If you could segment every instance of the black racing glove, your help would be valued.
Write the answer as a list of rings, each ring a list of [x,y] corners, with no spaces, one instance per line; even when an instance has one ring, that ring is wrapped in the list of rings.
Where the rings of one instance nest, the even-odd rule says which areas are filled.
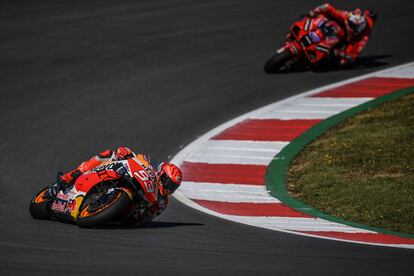
[[[74,183],[79,176],[83,174],[82,173],[81,171],[77,169],[78,170],[76,170],[71,174],[72,178],[73,178],[71,183],[67,183],[70,184]]]
[[[63,174],[62,172],[58,172],[56,178],[56,187],[57,193],[61,190],[62,190],[66,187],[67,183],[62,179]]]

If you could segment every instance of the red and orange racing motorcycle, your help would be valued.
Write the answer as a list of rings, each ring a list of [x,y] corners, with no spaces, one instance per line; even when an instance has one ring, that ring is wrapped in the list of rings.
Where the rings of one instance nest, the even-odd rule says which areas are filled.
[[[335,22],[322,15],[312,18],[305,16],[301,20],[294,23],[290,28],[290,33],[286,36],[286,40],[281,48],[276,51],[278,52],[265,63],[264,67],[265,73],[273,73],[285,68],[291,67],[295,65],[305,67],[303,66],[315,65],[331,57],[331,49],[323,45],[323,43],[327,36],[332,36],[331,29],[326,27],[330,25],[335,25],[340,29],[342,28]],[[339,42],[344,39],[345,33],[342,31],[335,35],[335,39],[339,40]]]
[[[155,176],[152,169],[149,164],[135,158],[132,158],[127,160],[107,162],[79,176],[73,184],[62,191],[59,191],[55,199],[50,199],[46,195],[49,186],[45,187],[32,198],[30,205],[30,212],[33,217],[37,219],[54,219],[67,222],[74,222],[80,227],[92,227],[101,225],[109,221],[120,221],[131,216],[131,211],[143,210],[145,206],[144,203],[145,198],[155,196],[153,183],[155,183]]]

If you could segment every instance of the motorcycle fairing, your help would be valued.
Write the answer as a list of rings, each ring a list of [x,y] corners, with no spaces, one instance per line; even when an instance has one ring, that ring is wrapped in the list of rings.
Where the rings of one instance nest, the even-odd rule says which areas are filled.
[[[62,219],[75,221],[79,213],[79,209],[83,201],[85,195],[96,185],[101,182],[119,179],[123,173],[131,174],[128,167],[128,163],[125,161],[110,161],[104,163],[97,167],[79,176],[72,187],[68,190],[59,192],[51,207],[56,216]],[[124,188],[124,189],[131,198],[131,192]]]
[[[157,190],[154,183],[156,183],[155,171],[146,159],[145,159],[138,156],[127,160],[130,170],[131,174],[140,184],[144,193],[144,199],[148,201],[149,203],[153,203],[157,201],[157,197],[156,192]]]
[[[108,161],[93,169],[84,173],[77,178],[73,186],[68,190],[59,192],[55,200],[52,204],[52,209],[56,216],[67,220],[76,221],[80,207],[86,194],[96,185],[104,181],[116,180],[125,175],[136,180],[139,184],[143,192],[144,199],[151,204],[157,201],[156,190],[153,183],[156,183],[156,179],[154,170],[147,160],[148,159],[135,157],[127,160],[115,161]],[[132,200],[133,194],[126,187],[118,187],[127,193]]]
[[[308,59],[310,63],[316,63],[324,59],[330,54],[331,48],[326,45],[324,45],[321,42],[325,40],[327,36],[323,30],[324,26],[329,24],[337,26],[335,22],[328,20],[324,15],[320,15],[315,18],[310,18],[306,17],[302,20],[297,22],[292,25],[290,29],[291,33],[290,35],[294,37],[296,41],[298,41],[305,55]],[[288,44],[293,42],[287,42],[287,47],[290,48]]]
[[[81,204],[86,193],[81,191],[77,190],[74,184],[69,191],[65,192],[60,190],[56,198],[52,203],[51,208],[53,212],[58,219],[64,220],[75,221],[79,212],[79,208]]]

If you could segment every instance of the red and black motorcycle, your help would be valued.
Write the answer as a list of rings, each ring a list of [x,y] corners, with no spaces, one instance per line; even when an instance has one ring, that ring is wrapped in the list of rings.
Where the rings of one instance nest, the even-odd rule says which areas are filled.
[[[136,158],[132,158],[127,160],[107,162],[85,173],[78,177],[73,185],[61,191],[59,191],[55,199],[50,199],[47,195],[48,186],[43,189],[32,198],[30,205],[30,212],[33,217],[37,219],[56,219],[60,221],[72,222],[76,223],[79,227],[92,227],[97,226],[109,221],[117,221],[128,217],[132,210],[143,210],[144,206],[143,202],[144,198],[153,197],[155,196],[153,183],[155,183],[155,177],[148,162]]]
[[[329,34],[330,28],[326,28],[326,26],[335,25],[340,29],[342,28],[335,22],[322,15],[318,15],[317,17],[312,18],[305,16],[301,20],[294,23],[290,28],[290,33],[285,37],[287,38],[283,46],[277,50],[277,53],[266,62],[264,66],[265,73],[271,73],[276,72],[281,69],[297,65],[305,66],[318,64],[331,57],[331,49],[323,45],[323,42]],[[335,34],[335,38],[340,41],[344,39],[345,33],[344,31]]]

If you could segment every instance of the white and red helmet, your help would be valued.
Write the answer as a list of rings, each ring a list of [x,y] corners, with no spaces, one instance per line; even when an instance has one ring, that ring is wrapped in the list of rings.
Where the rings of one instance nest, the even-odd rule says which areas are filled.
[[[347,19],[349,27],[351,28],[354,34],[354,35],[358,35],[362,33],[365,29],[367,25],[367,21],[365,15],[365,13],[360,9],[358,8],[348,13],[348,17]]]

